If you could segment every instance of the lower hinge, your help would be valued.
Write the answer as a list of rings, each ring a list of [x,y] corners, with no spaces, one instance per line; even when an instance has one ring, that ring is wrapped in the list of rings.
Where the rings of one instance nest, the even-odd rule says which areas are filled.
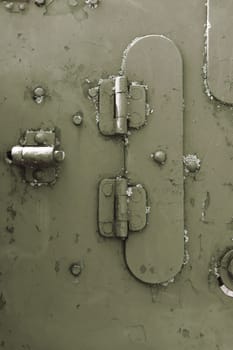
[[[147,195],[145,189],[140,185],[130,186],[125,178],[118,177],[115,179],[106,179],[102,180],[99,186],[99,197],[98,220],[99,231],[102,236],[107,237],[117,237],[123,239],[123,240],[127,238],[129,231],[141,231],[147,225]]]

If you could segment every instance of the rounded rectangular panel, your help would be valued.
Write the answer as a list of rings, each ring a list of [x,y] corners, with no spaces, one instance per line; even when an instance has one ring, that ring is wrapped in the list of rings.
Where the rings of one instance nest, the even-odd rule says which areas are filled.
[[[182,161],[183,151],[183,107],[182,60],[179,52],[172,41],[162,36],[156,35],[149,35],[135,40],[126,51],[122,67],[124,73],[130,81],[138,81],[148,86],[148,103],[154,112],[148,116],[147,124],[142,128],[132,133],[129,137],[128,148],[126,158],[126,166],[130,183],[141,184],[146,190],[148,194],[149,207],[146,209],[149,213],[146,228],[141,232],[130,235],[126,242],[125,251],[126,261],[129,268],[134,275],[143,282],[153,284],[166,282],[174,277],[182,267],[184,255],[184,227],[183,204],[183,165]]]

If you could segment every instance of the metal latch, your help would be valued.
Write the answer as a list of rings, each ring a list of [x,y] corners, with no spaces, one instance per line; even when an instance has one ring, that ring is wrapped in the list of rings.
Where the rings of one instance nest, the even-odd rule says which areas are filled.
[[[106,237],[117,237],[122,239],[126,239],[129,231],[141,231],[146,226],[147,220],[147,197],[145,189],[141,185],[129,186],[127,179],[119,177],[115,179],[106,179],[102,180],[99,186],[99,197],[98,220],[100,234]]]
[[[24,135],[20,140],[18,145],[14,146],[7,154],[7,160],[14,165],[17,165],[24,168],[24,175],[26,182],[33,184],[46,184],[55,182],[57,176],[58,164],[64,160],[65,156],[65,152],[59,149],[60,143],[55,130],[43,130],[27,130]]]
[[[127,134],[129,128],[133,128],[137,129],[143,126],[146,121],[148,106],[146,100],[146,95],[147,87],[136,82],[130,84],[125,76],[118,76],[113,78],[100,80],[99,87],[98,119],[100,132],[104,135],[108,136],[113,135],[123,135]]]

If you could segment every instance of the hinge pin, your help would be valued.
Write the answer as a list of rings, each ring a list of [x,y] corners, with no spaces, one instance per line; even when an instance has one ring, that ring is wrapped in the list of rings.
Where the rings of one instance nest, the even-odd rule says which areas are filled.
[[[127,80],[125,76],[120,76],[115,78],[115,126],[116,134],[126,134],[127,132],[127,91],[128,89],[127,84]]]

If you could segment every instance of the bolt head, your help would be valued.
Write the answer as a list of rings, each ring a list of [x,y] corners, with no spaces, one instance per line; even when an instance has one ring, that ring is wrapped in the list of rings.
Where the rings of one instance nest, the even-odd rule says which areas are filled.
[[[37,5],[39,7],[44,6],[46,4],[46,0],[34,0],[35,5]]]
[[[80,263],[73,263],[70,267],[70,271],[73,276],[78,277],[81,273],[82,269]]]
[[[77,114],[72,117],[73,123],[74,125],[79,126],[82,124],[83,118],[81,114],[79,114],[81,113]]]
[[[165,152],[161,150],[157,150],[153,155],[153,158],[155,162],[161,165],[162,165],[166,162],[167,156]]]
[[[55,151],[54,152],[54,157],[55,161],[60,162],[62,162],[65,158],[65,152],[63,151],[57,150]]]

